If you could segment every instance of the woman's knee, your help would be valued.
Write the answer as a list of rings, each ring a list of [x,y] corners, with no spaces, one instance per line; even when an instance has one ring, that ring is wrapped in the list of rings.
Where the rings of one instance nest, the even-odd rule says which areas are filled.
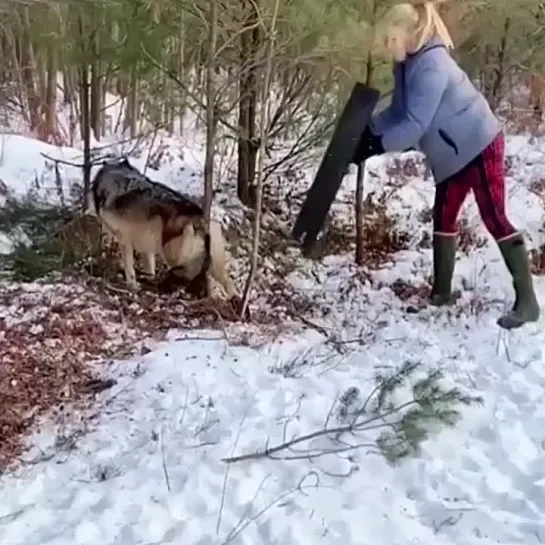
[[[508,218],[505,212],[496,210],[495,213],[481,214],[483,222],[488,231],[495,241],[500,241],[509,238],[518,232],[518,231]]]
[[[458,224],[457,219],[447,218],[442,218],[439,220],[434,219],[433,226],[433,233],[442,235],[453,236],[458,233]]]
[[[462,184],[451,185],[444,182],[445,186],[438,187],[433,211],[433,228],[435,234],[454,235],[458,233],[458,218],[465,196],[466,190]]]

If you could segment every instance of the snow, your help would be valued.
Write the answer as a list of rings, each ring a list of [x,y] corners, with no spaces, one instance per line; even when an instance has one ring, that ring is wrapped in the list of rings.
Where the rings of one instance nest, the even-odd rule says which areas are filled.
[[[432,226],[422,217],[433,201],[433,186],[416,154],[370,161],[365,181],[366,194],[387,195],[386,211],[409,236],[408,246],[378,270],[369,272],[372,283],[363,278],[350,253],[329,256],[318,262],[301,259],[284,278],[292,293],[314,303],[304,318],[316,327],[267,337],[242,324],[223,331],[171,330],[166,340],[140,339],[148,348],[128,359],[103,362],[103,373],[118,380],[116,386],[100,396],[82,431],[72,436],[72,427],[45,422],[28,441],[32,448],[21,465],[0,478],[0,543],[10,545],[270,544],[331,544],[438,545],[539,544],[545,537],[545,410],[542,402],[545,383],[545,332],[542,321],[510,333],[498,330],[494,320],[513,301],[510,280],[497,250],[479,221],[472,198],[463,214],[475,235],[485,238],[484,246],[459,252],[454,283],[462,297],[454,309],[406,310],[415,301],[397,298],[391,288],[399,277],[417,288],[431,272],[431,252],[419,243]],[[461,408],[462,419],[455,427],[432,434],[423,444],[420,453],[392,467],[376,450],[373,431],[345,438],[348,443],[362,447],[327,454],[334,444],[322,436],[270,457],[227,464],[223,458],[259,451],[308,433],[339,425],[339,398],[351,388],[364,400],[373,389],[376,372],[393,372],[406,362],[420,362],[426,370],[442,369],[446,383],[483,397],[484,405]],[[530,248],[544,244],[544,203],[533,185],[545,179],[545,141],[510,135],[507,142],[509,215],[527,234]],[[22,198],[34,187],[42,199],[56,199],[55,174],[41,153],[78,164],[82,153],[74,148],[54,148],[20,136],[4,137],[0,176],[12,196]],[[166,158],[149,176],[196,195],[201,193],[202,151],[163,140]],[[350,227],[355,174],[349,175],[334,209]],[[80,182],[78,168],[60,164],[64,187]],[[545,301],[545,280],[535,276],[538,298]],[[229,201],[228,190],[215,204],[219,215]],[[146,162],[147,152],[130,159],[141,169]],[[253,308],[268,305],[265,294],[259,293]]]
[[[83,154],[80,149],[67,147],[58,147],[15,134],[2,134],[0,138],[0,178],[8,187],[10,196],[22,198],[28,196],[29,192],[41,201],[58,203],[57,187],[55,185],[54,161],[58,162],[64,192],[68,194],[71,186],[82,183],[81,165],[83,160]],[[187,158],[195,160],[193,154],[186,154],[186,158],[177,156],[172,151],[176,147],[170,146],[171,156],[163,159],[162,168],[158,172],[151,168],[152,177],[156,177],[165,183],[175,185],[177,178],[184,177],[184,190],[194,195],[200,191],[199,181]],[[109,146],[96,147],[98,151],[103,150],[103,155],[110,153],[122,154],[127,153],[132,149],[127,145],[116,145],[112,141]],[[148,156],[139,148],[139,153],[129,157],[136,168],[144,170]],[[100,165],[95,165],[91,174],[96,173]],[[178,162],[174,169],[171,164]]]
[[[488,326],[447,330],[441,322],[424,323],[405,321],[383,327],[372,344],[349,355],[326,360],[313,356],[323,350],[323,337],[316,333],[282,340],[262,349],[234,346],[216,334],[196,332],[155,345],[152,352],[110,369],[121,378],[116,391],[111,391],[102,402],[89,432],[73,451],[59,452],[54,436],[40,438],[44,457],[56,449],[54,459],[27,467],[4,479],[0,497],[0,538],[8,544],[180,543],[315,543],[319,538],[326,543],[533,543],[545,529],[542,469],[545,458],[541,445],[543,427],[541,354],[530,368],[522,370],[495,353],[498,333]],[[264,459],[226,467],[221,459],[234,453],[251,452],[284,441],[286,437],[321,429],[339,392],[355,386],[366,391],[377,367],[397,365],[401,348],[405,358],[425,358],[430,366],[440,366],[458,381],[469,384],[486,396],[485,407],[468,411],[459,427],[427,442],[421,456],[393,469],[380,456],[357,451],[311,460],[303,458],[310,445],[302,446],[303,460],[276,461]],[[299,357],[295,378],[278,371],[288,367]],[[540,334],[528,343],[537,346]]]

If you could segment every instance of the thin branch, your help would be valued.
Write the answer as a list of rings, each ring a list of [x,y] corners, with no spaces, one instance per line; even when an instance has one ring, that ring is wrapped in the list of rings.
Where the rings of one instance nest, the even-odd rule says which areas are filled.
[[[312,432],[282,443],[273,447],[267,447],[260,451],[222,459],[222,461],[229,464],[243,461],[252,460],[268,457],[283,450],[289,449],[298,444],[309,441],[316,438],[332,435],[340,435],[356,431],[366,430],[367,426],[379,420],[417,404],[417,400],[412,400],[386,412],[376,416],[371,417],[359,423],[351,423],[346,425],[323,429]]]
[[[164,430],[161,430],[161,437],[160,441],[161,447],[161,459],[163,471],[168,492],[171,492],[171,488],[169,475],[166,463],[166,454],[164,440]]]
[[[168,69],[159,63],[145,48],[143,44],[141,44],[141,50],[148,60],[158,69],[178,85],[202,110],[206,110],[206,105],[196,94],[192,92],[190,88],[179,79],[173,71]],[[238,129],[221,117],[218,117],[218,121],[225,127],[234,133],[238,133]],[[197,112],[196,114],[200,120],[204,122],[205,120],[201,113]]]
[[[224,476],[222,487],[222,491],[218,516],[216,527],[216,533],[218,533],[221,525],[223,511],[225,502],[227,486],[229,471],[229,466],[227,466],[225,471]],[[248,412],[248,408],[247,408],[241,420],[233,446],[232,452],[235,451],[239,441],[243,426],[245,422]]]

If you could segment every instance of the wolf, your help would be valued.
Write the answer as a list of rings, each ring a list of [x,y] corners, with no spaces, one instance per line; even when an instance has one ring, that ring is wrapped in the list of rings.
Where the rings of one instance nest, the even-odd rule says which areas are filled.
[[[236,289],[227,269],[225,242],[220,224],[215,220],[206,221],[201,207],[180,193],[163,184],[151,180],[125,158],[103,163],[93,179],[87,196],[86,213],[97,216],[107,231],[111,234],[121,247],[122,260],[127,286],[134,291],[138,289],[134,265],[134,250],[142,255],[145,272],[153,278],[156,273],[156,258],[158,254],[169,268],[189,280],[193,279],[206,267],[207,290],[211,294],[210,275],[221,284],[229,298],[236,296]]]

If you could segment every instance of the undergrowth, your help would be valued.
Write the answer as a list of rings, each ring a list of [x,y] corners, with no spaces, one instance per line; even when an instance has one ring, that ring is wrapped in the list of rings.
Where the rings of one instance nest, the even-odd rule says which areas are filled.
[[[52,273],[65,270],[96,254],[100,245],[100,228],[95,219],[89,216],[79,216],[76,210],[67,207],[48,205],[27,199],[22,201],[8,200],[0,215],[0,226],[13,243],[12,252],[3,257],[2,266],[15,281],[32,281]]]

